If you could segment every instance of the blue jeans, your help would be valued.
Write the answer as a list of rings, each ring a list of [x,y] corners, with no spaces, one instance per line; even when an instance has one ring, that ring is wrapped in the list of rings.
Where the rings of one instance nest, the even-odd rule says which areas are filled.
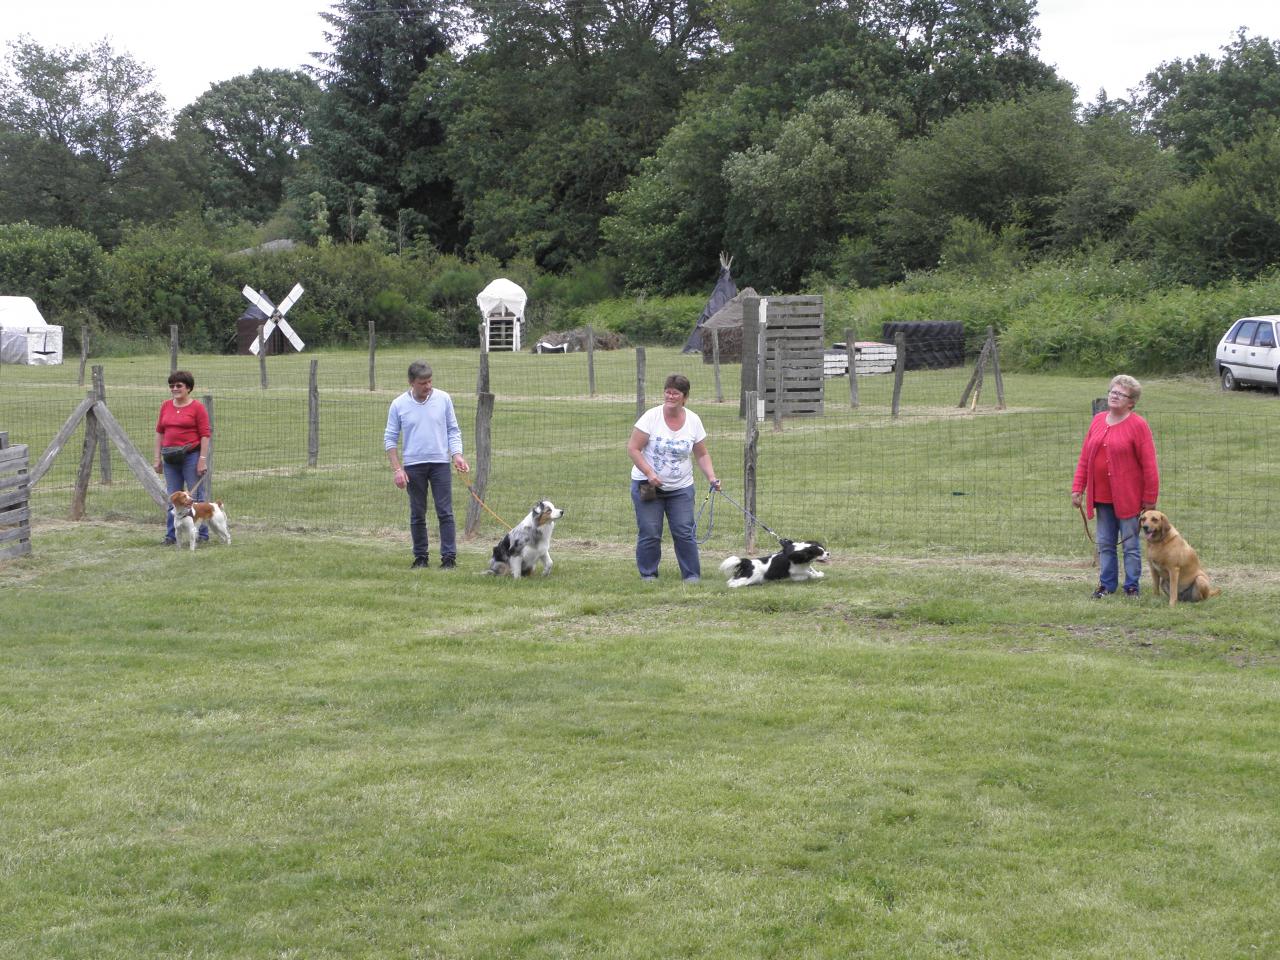
[[[179,490],[186,489],[196,501],[203,499],[202,494],[198,491],[204,479],[197,477],[197,465],[199,458],[198,448],[186,454],[182,465],[175,465],[162,461],[162,466],[167,492],[171,495]],[[175,541],[174,518],[172,508],[167,511],[166,530],[166,540]],[[209,537],[208,525],[200,525],[197,538],[202,541],[207,541]]]
[[[1140,585],[1142,567],[1138,517],[1117,519],[1113,505],[1109,503],[1095,503],[1096,537],[1099,559],[1100,585],[1109,592],[1115,592],[1118,584],[1118,573],[1116,549],[1117,540],[1122,540],[1125,576],[1124,588],[1136,590]]]
[[[656,500],[645,502],[639,499],[639,489],[643,482],[632,479],[631,496],[635,511],[638,531],[636,547],[636,563],[641,577],[657,577],[661,551],[664,516],[669,523],[677,561],[682,579],[700,578],[700,559],[696,540],[694,509],[695,489],[693,485],[670,491],[659,489]]]
[[[450,463],[446,462],[420,463],[405,466],[410,510],[410,529],[414,557],[426,560],[429,554],[429,539],[426,518],[426,496],[429,488],[433,498],[436,515],[439,523],[440,551],[442,560],[456,558],[456,528],[452,505],[452,497]]]

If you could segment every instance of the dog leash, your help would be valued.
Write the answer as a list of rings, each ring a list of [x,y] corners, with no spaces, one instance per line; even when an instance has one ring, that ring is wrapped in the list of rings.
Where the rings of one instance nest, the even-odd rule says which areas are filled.
[[[1083,504],[1083,503],[1077,505],[1077,509],[1080,514],[1086,538],[1093,548],[1093,566],[1099,565],[1099,549],[1094,536],[1089,527]],[[1121,546],[1130,539],[1136,538],[1137,534],[1136,533],[1121,538],[1116,542],[1116,546]]]
[[[782,538],[775,531],[735,500],[721,489],[716,492],[726,499],[740,510],[747,519],[763,529],[771,535],[781,544]]]
[[[710,539],[714,526],[714,502],[711,497],[715,487],[709,487],[707,493],[695,519],[695,528],[694,532],[695,542],[700,546],[705,544]],[[700,539],[697,535],[697,530],[701,522],[703,513],[706,509],[710,503],[710,509],[707,515],[706,533]]]
[[[474,490],[471,480],[464,474],[464,482],[470,494],[482,508],[496,519],[509,531],[514,528],[492,510]]]

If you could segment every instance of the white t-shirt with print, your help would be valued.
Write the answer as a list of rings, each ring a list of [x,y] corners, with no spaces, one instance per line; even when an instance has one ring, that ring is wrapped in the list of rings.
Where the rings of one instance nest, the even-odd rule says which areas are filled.
[[[652,466],[664,489],[677,489],[694,485],[692,454],[694,445],[706,438],[707,434],[699,417],[694,413],[686,409],[684,423],[680,430],[672,431],[665,422],[662,406],[656,406],[646,411],[635,423],[635,428],[647,434],[649,439],[642,452],[644,459]],[[632,480],[645,480],[647,475],[633,465],[631,472]]]

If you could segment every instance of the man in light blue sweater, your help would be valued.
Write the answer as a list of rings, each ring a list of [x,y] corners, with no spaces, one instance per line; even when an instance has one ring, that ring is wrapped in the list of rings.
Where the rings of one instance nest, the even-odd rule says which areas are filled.
[[[447,393],[432,387],[432,368],[424,361],[414,361],[408,368],[409,389],[390,404],[384,438],[384,444],[396,487],[409,490],[410,528],[414,557],[412,568],[429,567],[429,542],[426,518],[426,495],[430,487],[439,524],[441,568],[452,569],[456,566],[456,529],[452,506],[450,463],[462,474],[470,471],[462,452],[462,437],[451,398]],[[403,465],[396,445],[402,441]]]

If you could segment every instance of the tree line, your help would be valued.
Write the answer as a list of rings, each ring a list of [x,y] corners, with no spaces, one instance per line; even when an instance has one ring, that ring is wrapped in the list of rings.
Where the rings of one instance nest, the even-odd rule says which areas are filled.
[[[0,81],[0,222],[88,236],[107,260],[190,242],[193,262],[277,236],[302,240],[313,262],[336,262],[331,247],[364,247],[365,255],[435,265],[436,277],[479,263],[510,265],[576,292],[667,294],[706,288],[721,249],[735,253],[735,272],[761,291],[790,292],[822,284],[871,287],[938,267],[977,275],[1085,251],[1151,263],[1167,283],[1200,285],[1263,275],[1280,257],[1280,43],[1241,31],[1216,53],[1156,65],[1125,99],[1092,90],[1085,101],[1038,56],[1034,0],[472,0],[338,0],[324,15],[328,47],[312,71],[260,70],[223,81],[172,114],[154,87],[151,69],[104,41],[86,49],[44,47],[25,37],[10,44]],[[435,303],[399,286],[410,311]],[[114,297],[110,316],[146,314]]]

